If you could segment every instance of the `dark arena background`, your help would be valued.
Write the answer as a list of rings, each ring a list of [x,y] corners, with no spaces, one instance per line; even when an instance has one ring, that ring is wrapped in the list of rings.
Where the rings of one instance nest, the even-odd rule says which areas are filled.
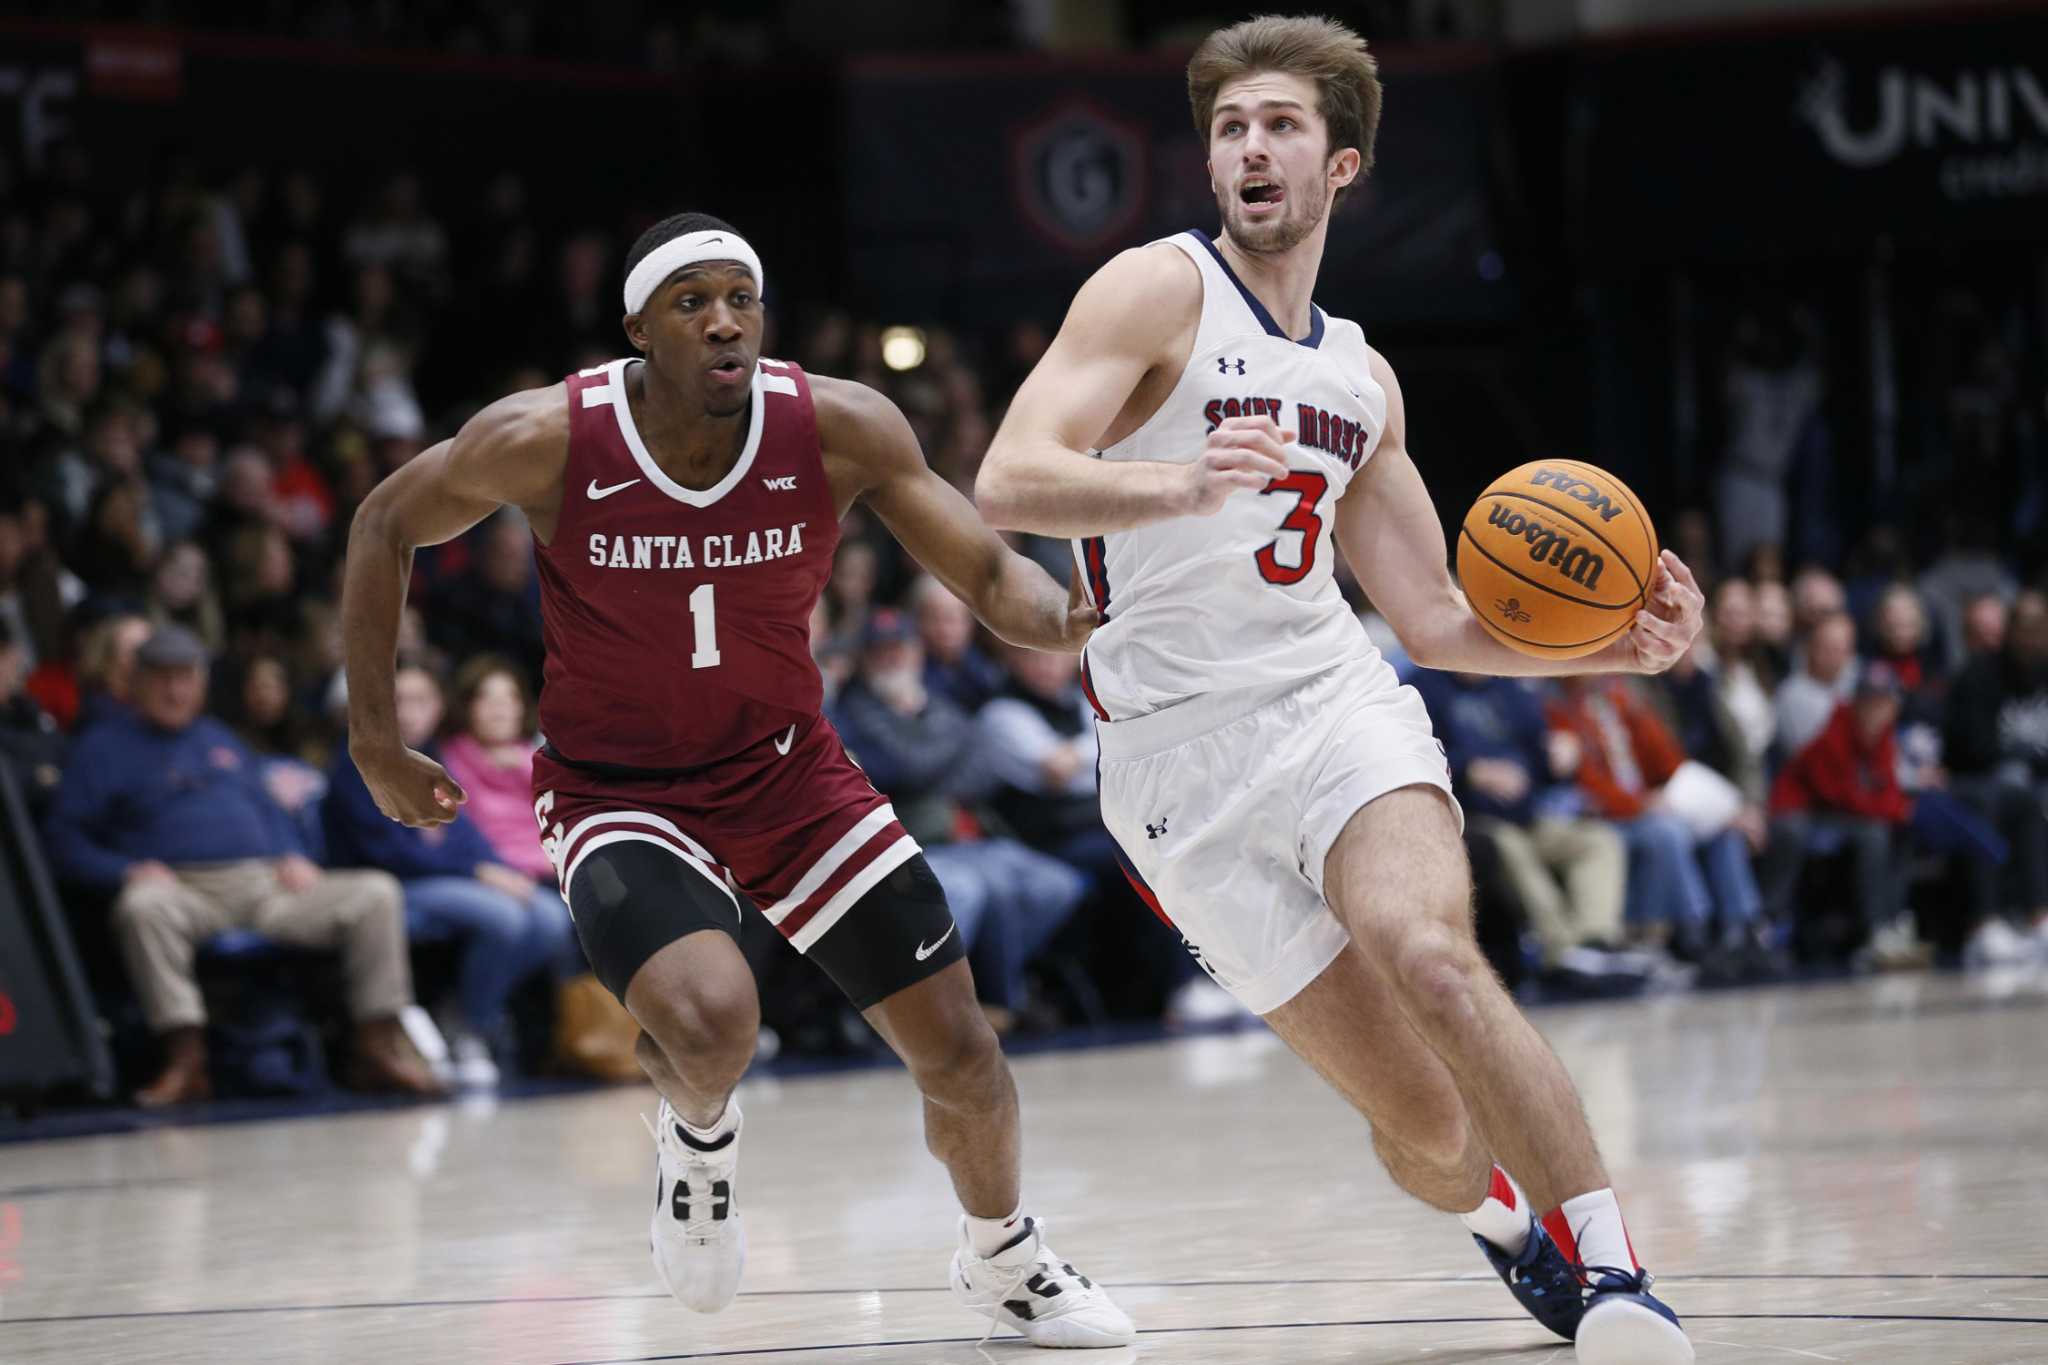
[[[659,219],[700,210],[742,231],[765,263],[763,354],[875,388],[904,413],[931,469],[967,497],[1005,412],[1087,278],[1118,252],[1218,220],[1188,102],[1187,60],[1207,34],[1256,12],[1152,0],[641,2],[29,0],[0,10],[0,1362],[987,1362],[1035,1352],[947,1292],[960,1207],[925,1145],[917,1090],[878,1032],[758,914],[736,934],[761,1002],[745,1103],[750,1264],[731,1307],[701,1316],[674,1301],[646,1257],[649,1086],[632,1018],[593,976],[532,819],[544,642],[534,536],[515,510],[415,556],[398,633],[398,727],[469,789],[462,819],[430,832],[385,821],[350,755],[341,591],[353,520],[370,492],[493,401],[635,353],[620,324],[628,248]],[[1423,669],[1342,565],[1345,604],[1428,709],[1464,813],[1479,948],[1576,1080],[1641,1256],[1705,1362],[2013,1363],[2048,1359],[2048,370],[2048,5],[1888,0],[1376,0],[1318,7],[1368,39],[1386,89],[1375,167],[1333,214],[1314,296],[1400,372],[1410,451],[1450,537],[1493,479],[1528,460],[1581,460],[1624,480],[1705,593],[1704,633],[1660,676],[1503,680]],[[1398,1190],[1358,1115],[1215,982],[1103,833],[1092,708],[1074,660],[1004,646],[856,503],[809,630],[827,718],[931,861],[1022,1100],[1026,1204],[1137,1325],[1101,1362],[1566,1362],[1574,1350],[1525,1316],[1458,1224]],[[327,904],[339,930],[227,910],[243,873]],[[203,680],[198,714],[165,731],[147,694],[169,675]],[[142,924],[137,879],[186,888],[176,930]],[[1063,585],[1078,568],[1069,542],[1005,535]],[[681,639],[646,641],[651,672],[689,671]],[[380,912],[401,926],[379,951],[349,925]]]

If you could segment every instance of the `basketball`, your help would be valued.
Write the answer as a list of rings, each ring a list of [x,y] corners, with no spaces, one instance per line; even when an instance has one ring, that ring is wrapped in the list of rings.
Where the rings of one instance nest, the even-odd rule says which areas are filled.
[[[1526,463],[1499,478],[1484,491],[1465,516],[1458,541],[1457,571],[1474,613],[1489,632],[1515,650],[1536,657],[1570,659],[1593,653],[1626,631],[1647,597],[1659,551],[1656,533],[1639,500],[1618,478],[1594,466],[1567,459]]]

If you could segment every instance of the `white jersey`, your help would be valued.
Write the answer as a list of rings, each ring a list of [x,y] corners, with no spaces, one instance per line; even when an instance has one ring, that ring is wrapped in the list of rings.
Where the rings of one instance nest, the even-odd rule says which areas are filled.
[[[1286,450],[1291,474],[1256,494],[1237,491],[1214,516],[1177,518],[1073,543],[1084,582],[1104,618],[1083,655],[1084,678],[1099,715],[1114,721],[1151,713],[1197,695],[1305,678],[1375,652],[1334,581],[1333,519],[1337,502],[1376,448],[1385,424],[1386,396],[1371,374],[1361,328],[1313,307],[1309,335],[1290,339],[1200,230],[1164,239],[1187,254],[1201,272],[1204,302],[1193,348],[1179,381],[1158,411],[1129,436],[1096,454],[1101,459],[1188,463],[1201,455],[1208,434],[1227,417],[1265,414],[1298,437]]]

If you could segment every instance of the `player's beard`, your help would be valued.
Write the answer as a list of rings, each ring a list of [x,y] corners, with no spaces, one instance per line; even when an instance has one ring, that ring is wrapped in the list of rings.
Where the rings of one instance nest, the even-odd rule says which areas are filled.
[[[1281,254],[1298,245],[1312,233],[1328,211],[1329,199],[1326,187],[1321,198],[1297,197],[1291,190],[1283,202],[1283,213],[1278,220],[1252,220],[1244,212],[1244,206],[1234,189],[1218,189],[1217,200],[1221,220],[1232,242],[1244,251],[1259,254]]]

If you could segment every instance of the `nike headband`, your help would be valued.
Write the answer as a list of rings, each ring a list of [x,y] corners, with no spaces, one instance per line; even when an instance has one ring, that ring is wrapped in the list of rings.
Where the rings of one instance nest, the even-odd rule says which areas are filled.
[[[758,255],[743,238],[731,231],[700,231],[681,235],[661,244],[640,261],[628,275],[623,292],[624,305],[628,313],[638,313],[661,282],[681,267],[708,261],[735,261],[749,268],[754,277],[757,294],[765,293],[765,277]]]

